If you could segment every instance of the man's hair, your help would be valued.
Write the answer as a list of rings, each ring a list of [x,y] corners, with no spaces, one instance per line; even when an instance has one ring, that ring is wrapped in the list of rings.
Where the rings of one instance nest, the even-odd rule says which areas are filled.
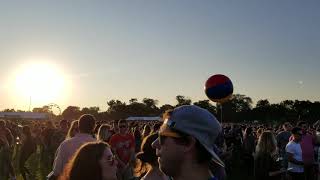
[[[291,132],[293,133],[291,134],[298,134],[298,132],[302,130],[300,127],[294,127]]]
[[[121,124],[127,124],[127,122],[123,119],[122,119],[118,121],[118,126]]]
[[[82,115],[79,119],[79,132],[82,133],[86,133],[91,134],[93,131],[95,127],[95,121],[96,121],[93,115],[89,114],[86,114]]]

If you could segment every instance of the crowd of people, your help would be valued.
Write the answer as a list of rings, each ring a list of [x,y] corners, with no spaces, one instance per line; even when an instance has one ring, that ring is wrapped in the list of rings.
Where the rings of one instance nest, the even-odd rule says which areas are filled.
[[[8,120],[0,120],[0,180],[20,178],[26,180],[46,179],[53,180],[167,180],[173,179],[178,180],[203,180],[247,179],[270,180],[315,180],[319,179],[320,143],[319,139],[320,125],[320,120],[311,125],[304,121],[292,122],[286,122],[277,127],[269,125],[255,124],[237,124],[225,123],[221,125],[212,113],[195,105],[185,105],[165,112],[162,122],[154,121],[150,122],[118,120],[110,121],[97,120],[93,115],[85,114],[76,120],[62,120],[58,122],[46,121],[41,122],[37,121],[15,122]],[[43,168],[43,176],[36,176],[31,167]],[[38,161],[31,161],[35,155],[39,155]],[[233,174],[242,175],[234,179]]]

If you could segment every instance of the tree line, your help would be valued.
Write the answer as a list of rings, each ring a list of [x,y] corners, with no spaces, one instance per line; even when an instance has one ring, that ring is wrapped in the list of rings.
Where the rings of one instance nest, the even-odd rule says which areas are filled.
[[[253,108],[253,103],[251,98],[245,95],[239,94],[234,94],[232,98],[223,104],[218,104],[214,103],[209,100],[201,100],[194,102],[189,98],[181,95],[176,96],[176,105],[165,104],[161,106],[158,106],[158,100],[150,98],[143,98],[141,102],[140,102],[135,98],[130,99],[128,103],[115,99],[110,100],[106,102],[107,110],[102,112],[99,107],[87,107],[81,108],[77,106],[69,106],[61,112],[60,118],[71,119],[77,119],[81,114],[88,113],[93,114],[97,119],[106,121],[113,120],[124,119],[130,116],[159,116],[168,109],[184,105],[196,105],[206,109],[216,115],[216,117],[224,122],[230,122],[241,123],[245,122],[250,123],[281,123],[286,121],[293,122],[293,123],[299,120],[304,120],[311,123],[320,119],[320,102],[318,101],[312,102],[308,100],[285,100],[279,103],[272,104],[266,99],[259,100]],[[53,114],[51,110],[47,105],[39,108],[34,108],[32,112],[44,112]],[[6,112],[24,112],[20,110],[15,111],[14,109],[5,109]]]

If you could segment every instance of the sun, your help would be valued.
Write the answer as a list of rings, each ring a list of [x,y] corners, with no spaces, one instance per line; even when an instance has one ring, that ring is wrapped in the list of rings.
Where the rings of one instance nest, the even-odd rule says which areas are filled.
[[[66,84],[64,76],[60,70],[52,64],[46,63],[33,63],[31,64],[27,64],[20,67],[16,74],[15,79],[15,94],[21,97],[27,97],[31,99],[33,105],[39,104],[40,105],[44,105],[50,103],[55,102],[63,96],[64,96],[65,88]]]

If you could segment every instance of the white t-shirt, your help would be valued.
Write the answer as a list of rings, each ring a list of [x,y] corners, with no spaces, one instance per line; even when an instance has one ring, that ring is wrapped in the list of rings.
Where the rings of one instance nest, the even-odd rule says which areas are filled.
[[[290,141],[286,146],[286,152],[293,154],[293,158],[297,160],[298,161],[302,161],[302,151],[300,143],[297,143],[293,141]],[[288,169],[291,169],[288,171],[300,173],[305,171],[304,170],[303,165],[299,165],[288,162]]]

